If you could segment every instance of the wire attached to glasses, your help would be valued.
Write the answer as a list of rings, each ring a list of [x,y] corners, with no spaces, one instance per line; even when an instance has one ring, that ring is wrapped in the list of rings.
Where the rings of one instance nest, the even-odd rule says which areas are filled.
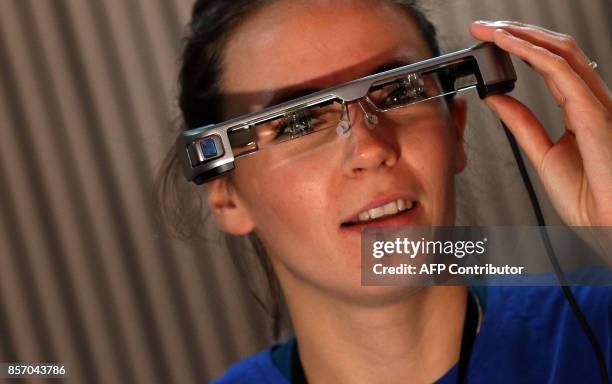
[[[555,254],[549,237],[545,227],[546,225],[537,196],[529,176],[519,148],[513,135],[504,122],[500,120],[512,150],[515,159],[528,194],[540,231],[546,250],[547,255],[553,267],[555,273],[561,285],[562,290],[566,299],[587,337],[596,356],[602,384],[609,384],[609,379],[604,352],[595,334],[587,320],[569,286],[570,283],[565,274]]]

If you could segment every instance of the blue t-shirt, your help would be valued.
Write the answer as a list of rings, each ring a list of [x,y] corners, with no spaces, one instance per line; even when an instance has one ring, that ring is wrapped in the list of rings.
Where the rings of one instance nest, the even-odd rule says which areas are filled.
[[[564,297],[560,287],[507,287],[487,287],[486,292],[486,306],[480,331],[474,341],[467,378],[467,383],[600,383],[599,370],[594,352],[585,334]],[[575,297],[599,341],[606,355],[608,371],[612,373],[612,287],[571,287]],[[273,357],[275,351],[279,348],[286,348],[286,344],[277,344],[266,349],[233,365],[223,376],[212,383],[219,384],[265,383],[273,384],[289,384],[288,375]],[[436,382],[442,384],[456,382],[457,369],[456,365]]]

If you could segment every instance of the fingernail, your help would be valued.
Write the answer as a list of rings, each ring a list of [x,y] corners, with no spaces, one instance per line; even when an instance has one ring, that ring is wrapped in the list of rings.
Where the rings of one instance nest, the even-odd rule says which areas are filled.
[[[498,32],[504,35],[505,36],[509,37],[513,37],[513,35],[504,29],[500,28],[498,28],[494,31],[497,32]]]
[[[493,22],[494,21],[484,20],[478,20],[473,23],[480,24],[492,24]]]
[[[488,106],[490,108],[497,114],[497,109],[496,107],[493,103],[489,98],[485,98],[484,100],[485,102]]]

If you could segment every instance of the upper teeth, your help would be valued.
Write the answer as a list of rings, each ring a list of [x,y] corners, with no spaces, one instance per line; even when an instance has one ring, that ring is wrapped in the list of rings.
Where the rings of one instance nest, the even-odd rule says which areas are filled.
[[[384,205],[361,212],[358,216],[358,220],[353,220],[353,222],[361,221],[360,222],[376,219],[385,216],[393,215],[398,212],[413,208],[414,202],[412,201],[402,199],[398,199],[398,200],[390,202]]]

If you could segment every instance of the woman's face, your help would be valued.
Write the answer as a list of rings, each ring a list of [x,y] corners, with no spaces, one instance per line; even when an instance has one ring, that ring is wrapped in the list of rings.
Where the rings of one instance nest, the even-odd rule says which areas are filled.
[[[282,281],[284,275],[325,290],[355,297],[364,293],[360,288],[360,230],[365,226],[413,226],[452,225],[454,220],[454,175],[463,169],[465,161],[462,145],[462,133],[464,122],[464,104],[460,103],[450,112],[443,101],[425,107],[424,117],[401,126],[386,122],[383,114],[379,114],[379,122],[373,130],[367,128],[357,103],[350,106],[353,123],[349,138],[328,134],[326,143],[304,152],[300,140],[321,140],[312,135],[237,160],[235,169],[229,179],[211,182],[209,199],[223,230],[238,234],[255,230],[263,242]],[[243,114],[282,100],[288,95],[292,98],[315,89],[322,89],[379,71],[428,58],[432,55],[421,33],[409,15],[394,6],[383,2],[374,6],[371,1],[301,1],[284,0],[268,5],[250,17],[232,35],[225,49],[221,86],[225,95],[227,117]],[[360,213],[399,200],[415,203],[412,209],[358,225],[345,225]]]

